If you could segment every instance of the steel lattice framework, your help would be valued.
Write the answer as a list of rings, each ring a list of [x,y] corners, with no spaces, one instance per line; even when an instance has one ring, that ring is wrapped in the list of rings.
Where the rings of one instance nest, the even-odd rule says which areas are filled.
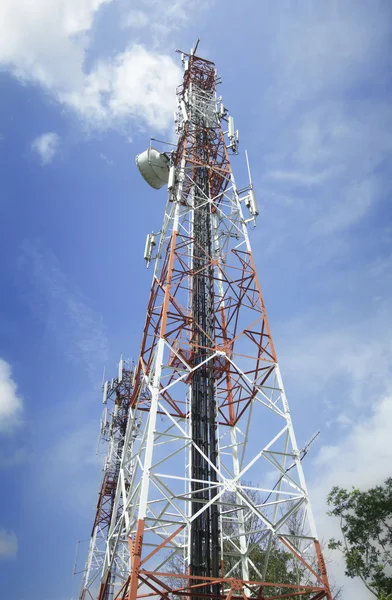
[[[129,364],[125,363],[120,359],[118,377],[104,384],[104,402],[107,406],[104,410],[101,422],[100,441],[107,444],[108,450],[104,464],[102,478],[91,536],[87,560],[83,575],[79,598],[92,598],[97,593],[104,563],[109,530],[112,519],[116,521],[120,517],[121,509],[116,503],[116,492],[119,479],[120,467],[123,455],[125,438],[129,416],[130,403],[133,389],[133,370]],[[129,555],[128,548],[122,548],[117,553],[116,561],[113,561],[110,579],[106,588],[104,598],[108,600],[112,598],[113,592],[112,582],[115,583],[117,570],[122,574],[129,564]]]
[[[228,152],[236,148],[232,137],[228,140],[224,131],[227,111],[221,109],[216,93],[217,77],[214,64],[193,54],[184,54],[184,80],[177,90],[178,108],[176,119],[179,143],[170,157],[176,178],[169,183],[168,197],[157,252],[140,353],[133,376],[128,416],[101,573],[98,600],[112,598],[127,600],[139,598],[223,598],[230,600],[241,598],[305,598],[309,600],[332,599],[325,566],[315,528],[298,447],[251,250],[243,207],[248,204],[250,189],[237,190]],[[285,558],[289,579],[281,580],[276,566],[277,555]]]

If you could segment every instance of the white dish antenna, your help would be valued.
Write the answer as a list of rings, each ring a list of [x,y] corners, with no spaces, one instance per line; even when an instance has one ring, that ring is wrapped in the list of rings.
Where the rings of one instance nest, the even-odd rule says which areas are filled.
[[[169,159],[166,154],[160,152],[152,147],[142,153],[136,156],[136,164],[143,178],[149,185],[155,189],[159,189],[164,185],[168,183],[169,173]]]

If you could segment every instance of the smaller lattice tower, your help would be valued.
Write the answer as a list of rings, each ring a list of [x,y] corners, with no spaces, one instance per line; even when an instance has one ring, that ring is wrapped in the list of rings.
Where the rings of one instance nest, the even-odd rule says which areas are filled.
[[[139,170],[151,187],[167,189],[166,204],[161,230],[146,237],[145,260],[154,267],[139,356],[133,369],[125,369],[111,385],[104,388],[104,398],[115,399],[109,422],[105,416],[102,429],[110,444],[80,599],[96,600],[215,600],[279,599],[332,600],[326,570],[316,530],[301,461],[306,452],[298,447],[247,231],[254,225],[259,212],[251,178],[243,187],[237,187],[231,167],[230,157],[238,153],[238,133],[217,91],[218,78],[214,63],[196,55],[196,50],[181,55],[185,74],[177,90],[176,128],[178,143],[160,150],[151,147],[136,158]]]
[[[98,594],[105,557],[110,526],[112,521],[117,522],[121,515],[122,506],[116,502],[116,495],[129,417],[129,411],[133,388],[134,368],[130,361],[125,361],[121,358],[118,365],[118,377],[103,382],[103,401],[104,407],[100,426],[99,447],[106,446],[107,453],[104,461],[102,478],[101,482],[85,568],[83,574],[79,598],[95,598]],[[112,566],[111,573],[102,600],[109,600],[113,598],[114,586],[117,576],[117,570],[121,572],[129,566],[129,554],[128,547],[119,547],[117,551],[117,557]],[[137,436],[137,423],[133,428],[133,435]]]

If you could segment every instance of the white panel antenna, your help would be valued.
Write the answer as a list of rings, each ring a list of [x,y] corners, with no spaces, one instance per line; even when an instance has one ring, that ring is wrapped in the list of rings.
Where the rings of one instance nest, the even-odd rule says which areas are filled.
[[[147,268],[152,259],[152,254],[156,245],[156,235],[155,233],[151,233],[147,235],[144,254],[144,259],[145,259],[147,263]]]
[[[250,189],[248,199],[249,197],[249,205],[247,205],[250,212],[252,216],[256,217],[259,213],[256,198],[255,193],[253,189]]]
[[[228,125],[229,129],[228,130],[228,136],[231,141],[232,138],[233,140],[235,136],[234,123],[234,118],[231,116],[229,116],[228,121]]]
[[[231,148],[233,152],[237,152],[238,145],[239,139],[238,130],[235,130],[234,123],[234,119],[231,115],[228,118],[228,132],[227,132],[229,140],[230,141],[229,148]]]
[[[249,192],[245,199],[245,204],[254,219],[259,213],[255,192],[254,193],[249,160],[247,150],[245,150],[246,161],[249,179],[249,187],[248,185]]]
[[[175,185],[175,167],[173,164],[170,168],[169,172],[168,187],[169,190],[173,190],[173,189]]]
[[[184,101],[182,100],[180,104],[181,109],[183,117],[184,122],[186,122],[189,120],[187,111],[186,106]]]
[[[103,389],[103,404],[106,404],[107,400],[108,386],[108,382],[107,380],[104,384]]]

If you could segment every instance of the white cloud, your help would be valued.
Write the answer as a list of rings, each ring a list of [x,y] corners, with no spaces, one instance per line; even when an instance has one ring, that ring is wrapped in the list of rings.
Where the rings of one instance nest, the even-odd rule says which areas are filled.
[[[269,35],[273,36],[270,60],[276,73],[276,85],[280,93],[276,94],[276,88],[271,91],[276,102],[282,107],[289,108],[300,99],[309,99],[324,91],[329,97],[337,90],[348,89],[363,81],[364,77],[373,82],[375,70],[374,59],[375,55],[382,57],[388,39],[390,27],[388,19],[382,10],[374,10],[368,4],[348,1],[344,3],[333,0],[327,3],[302,2],[294,5],[288,4],[284,12],[278,3],[274,8],[268,3],[268,23]],[[321,95],[317,99],[322,103],[326,97]]]
[[[84,416],[83,422],[69,419],[67,414],[62,417],[63,428],[57,437],[56,443],[51,445],[43,456],[41,468],[38,477],[37,488],[47,490],[47,498],[60,498],[61,505],[68,506],[67,511],[73,511],[90,519],[96,502],[102,471],[102,465],[107,448],[97,443],[99,428],[95,397],[91,406],[89,419]],[[74,414],[78,414],[81,403],[79,398],[79,407],[74,405]],[[86,402],[86,393],[82,401]]]
[[[392,398],[390,394],[382,397],[378,402],[374,403],[370,416],[357,421],[339,442],[322,446],[313,463],[316,474],[310,485],[310,493],[320,537],[327,540],[333,537],[340,539],[340,527],[338,519],[326,515],[328,508],[326,501],[327,496],[333,486],[339,486],[350,490],[353,486],[364,490],[383,483],[386,478],[390,476],[390,442],[392,423]],[[351,580],[344,576],[344,565],[339,553],[335,552],[331,554],[333,561],[330,566],[330,570],[336,580],[344,583],[344,596],[348,598],[355,598],[359,600],[369,600],[373,597],[358,579]],[[351,417],[356,420],[356,414]]]
[[[16,536],[14,532],[10,531],[9,532],[4,529],[0,529],[0,558],[15,558],[17,554],[18,545]]]
[[[365,216],[388,189],[379,168],[390,155],[392,148],[392,110],[383,103],[373,107],[363,103],[351,106],[350,114],[344,104],[333,102],[326,105],[322,104],[305,114],[298,113],[282,134],[271,141],[272,151],[267,160],[267,169],[262,187],[274,202],[277,195],[290,197],[293,210],[301,212],[309,231],[309,237],[339,233],[345,231]],[[313,188],[313,194],[308,193]]]
[[[124,52],[118,55],[111,61],[107,60],[98,62],[90,73],[85,76],[82,87],[65,92],[58,92],[58,99],[71,108],[91,126],[114,126],[123,122],[128,119],[141,120],[159,130],[164,130],[172,116],[175,103],[175,88],[181,79],[181,71],[172,58],[165,55],[149,52],[142,45],[133,44]]]
[[[353,425],[353,419],[348,416],[344,413],[341,413],[326,423],[326,426],[329,427],[332,425],[337,425],[342,429],[343,429],[347,428]]]
[[[370,177],[362,181],[353,183],[347,186],[347,189],[343,191],[338,203],[333,204],[333,210],[328,210],[327,217],[323,217],[317,220],[312,226],[311,231],[313,235],[320,233],[323,234],[333,233],[346,228],[361,219],[368,211],[377,198],[377,183]]]
[[[392,343],[387,326],[389,322],[389,307],[387,303],[376,310],[361,313],[359,321],[352,315],[350,321],[346,318],[342,321],[338,311],[327,325],[316,313],[286,324],[281,328],[285,333],[282,357],[282,371],[293,397],[301,398],[301,403],[292,399],[293,419],[306,428],[313,418],[312,411],[317,410],[317,417],[321,427],[321,448],[315,445],[304,465],[313,509],[320,538],[325,541],[333,537],[339,537],[340,529],[338,520],[328,516],[326,500],[331,488],[336,485],[349,489],[353,486],[364,489],[381,484],[390,474],[390,433],[392,426]],[[348,579],[344,574],[344,565],[339,553],[332,553],[332,562],[329,568],[334,580],[344,585],[344,597],[367,600],[371,597],[360,581]],[[362,286],[371,287],[369,277],[363,264],[360,270]],[[301,416],[301,404],[306,407]]]
[[[350,323],[346,314],[343,318],[338,312],[333,316],[331,306],[324,307],[331,313],[327,328],[321,316],[309,312],[307,316],[281,325],[281,337],[283,344],[283,351],[279,353],[285,374],[295,383],[299,373],[306,367],[306,389],[312,396],[317,394],[320,404],[323,399],[329,412],[333,414],[335,419],[345,410],[354,410],[355,417],[360,419],[361,411],[368,410],[369,403],[376,401],[387,392],[392,381],[392,341],[386,328],[389,318],[389,307],[381,304],[378,309],[374,306],[366,318],[361,315],[357,321],[353,308]],[[371,280],[367,276],[366,270],[363,266],[358,273],[364,285],[371,286]],[[345,413],[354,420],[353,415]]]
[[[108,158],[104,153],[100,153],[100,155],[99,155],[102,161],[103,160],[108,166],[112,166],[114,165],[114,161],[113,160]]]
[[[76,83],[83,76],[82,69],[88,39],[85,34],[90,30],[96,11],[108,0],[36,0],[32,3],[21,0],[4,0],[0,6],[0,21],[2,25],[0,43],[0,62],[7,67],[20,79],[36,81],[49,88],[65,88]]]
[[[184,28],[191,17],[193,22],[198,11],[209,9],[213,6],[214,0],[174,0],[169,3],[162,3],[161,0],[139,0],[138,9],[132,9],[126,12],[122,20],[122,26],[128,28],[138,31],[143,28],[143,33],[150,32],[154,47],[158,47],[167,41],[169,35]],[[126,3],[127,9],[130,3]]]
[[[181,71],[172,58],[162,53],[149,51],[139,44],[131,43],[126,50],[111,58],[102,58],[94,61],[88,71],[85,65],[96,12],[112,0],[38,0],[34,3],[21,0],[4,0],[0,6],[0,21],[3,29],[0,38],[0,64],[22,81],[39,83],[60,103],[73,111],[91,127],[113,127],[132,119],[140,125],[146,124],[159,130],[163,130],[171,118],[175,102],[174,90],[181,77]]]
[[[17,392],[17,386],[12,377],[12,372],[10,364],[4,360],[0,358],[0,432],[8,432],[10,431],[19,424],[23,405],[22,399]]]
[[[59,135],[54,132],[48,132],[41,135],[34,139],[31,145],[32,149],[37,152],[43,165],[49,164],[53,159],[58,150],[60,141]]]
[[[321,183],[327,179],[330,175],[331,171],[327,170],[322,171],[317,173],[309,173],[298,171],[289,171],[275,170],[277,171],[272,171],[267,174],[269,178],[280,181],[287,181],[298,184],[307,186],[310,185],[316,185]]]
[[[332,0],[327,3],[301,2],[282,11],[280,6],[268,6],[268,29],[265,33],[266,47],[263,53],[267,57],[265,69],[269,77],[263,110],[270,118],[266,128],[271,138],[267,140],[263,129],[264,148],[268,148],[269,156],[264,155],[266,166],[262,186],[273,202],[277,196],[291,196],[291,208],[287,219],[291,226],[295,211],[309,231],[309,239],[320,235],[342,235],[366,216],[389,190],[385,188],[382,165],[390,157],[392,148],[392,110],[385,100],[387,95],[385,58],[388,54],[392,23],[383,9],[372,10],[368,3],[340,2]],[[283,216],[282,231],[288,230]]]
[[[122,21],[122,26],[125,28],[129,27],[130,28],[143,28],[147,26],[149,22],[149,17],[147,13],[141,10],[130,10]]]
[[[373,407],[370,416],[356,422],[340,443],[323,446],[314,462],[317,469],[324,474],[322,478],[324,489],[329,490],[334,485],[348,487],[355,486],[364,489],[381,484],[390,474],[390,441],[392,425],[392,395],[385,395]]]

